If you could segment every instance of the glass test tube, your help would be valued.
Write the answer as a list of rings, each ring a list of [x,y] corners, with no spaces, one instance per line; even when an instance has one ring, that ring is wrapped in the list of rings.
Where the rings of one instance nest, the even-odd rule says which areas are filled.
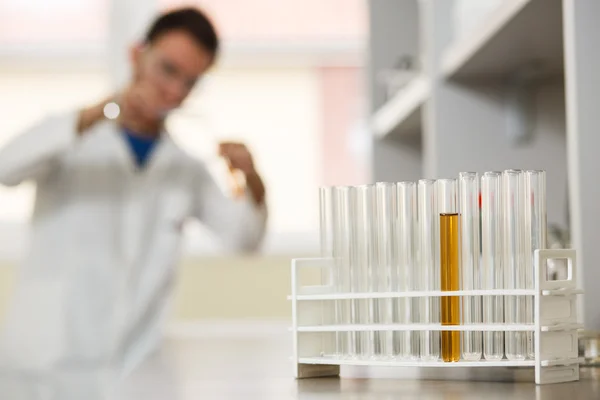
[[[482,289],[503,289],[503,284],[503,234],[502,227],[503,222],[502,193],[502,172],[485,172],[481,179],[482,195],[482,270],[483,274]],[[483,296],[483,323],[488,324],[504,324],[504,296]],[[484,354],[485,360],[501,360],[504,356],[504,333],[500,331],[483,332]]]
[[[416,184],[412,182],[398,182],[397,187],[398,210],[397,241],[398,245],[397,282],[395,289],[400,292],[407,292],[414,288],[413,283],[418,277],[417,263],[415,261],[416,242],[415,238],[417,222],[417,197]],[[402,324],[418,323],[418,299],[412,298],[398,298],[397,303],[395,322]],[[398,340],[403,341],[396,351],[396,357],[400,359],[419,359],[419,334],[415,331],[406,331]]]
[[[394,290],[396,278],[395,274],[397,262],[396,236],[395,231],[397,216],[397,209],[396,186],[394,183],[382,183],[376,183],[377,199],[377,249],[378,291],[383,292],[390,292]],[[380,356],[387,358],[393,357],[396,352],[396,339],[401,338],[404,332],[395,332],[387,331],[381,333],[381,352]],[[391,324],[395,322],[393,318],[395,311],[396,302],[389,298],[384,299],[379,299],[379,314],[381,319],[380,323],[387,324]]]
[[[524,173],[520,170],[507,170],[503,172],[504,208],[504,251],[505,285],[506,289],[525,289],[526,283],[526,270],[523,257],[524,217]],[[505,347],[506,357],[510,360],[525,360],[527,353],[526,332],[505,332]],[[510,324],[521,324],[526,323],[526,296],[505,296],[505,323]]]
[[[536,270],[533,259],[534,251],[538,249],[543,249],[547,247],[546,230],[547,221],[546,206],[546,175],[545,171],[537,171],[534,170],[525,172],[525,220],[526,227],[525,240],[526,289],[535,289],[534,279]],[[533,296],[527,296],[526,301],[526,319],[527,323],[534,324],[534,301]],[[527,354],[530,359],[535,359],[534,337],[533,332],[527,332]]]
[[[349,259],[348,248],[349,250],[349,224],[348,215],[349,197],[350,191],[349,187],[336,187],[334,196],[335,200],[334,224],[335,228],[333,253],[335,270],[334,273],[335,291],[338,293],[349,293],[349,276],[350,272],[348,263]],[[350,305],[348,300],[335,300],[334,303],[336,324],[350,324]],[[348,343],[347,332],[335,332],[336,348],[335,357],[344,357],[348,355]]]
[[[377,196],[376,185],[373,185],[370,193],[365,200],[365,206],[370,208],[368,217],[371,222],[370,242],[370,247],[365,257],[371,256],[371,263],[368,269],[368,275],[367,286],[370,293],[379,292],[379,286],[380,276],[378,265],[378,253],[377,243],[378,237]],[[378,359],[384,354],[382,346],[384,341],[382,339],[383,335],[381,331],[368,331],[368,346],[366,350],[369,357],[373,359]],[[383,320],[383,316],[381,314],[380,299],[368,299],[368,320],[370,324],[381,324]]]
[[[435,180],[421,179],[418,183],[418,223],[420,268],[419,291],[438,290],[440,282],[439,267],[436,250],[439,246],[439,236],[438,232],[439,220],[437,209],[437,201]],[[440,331],[421,331],[420,336],[420,359],[426,361],[434,361],[439,359],[440,353]],[[432,324],[439,323],[440,313],[440,300],[436,298],[421,297],[419,313],[422,324]]]
[[[344,187],[340,196],[340,209],[342,213],[342,217],[344,229],[344,234],[342,244],[342,261],[343,267],[342,292],[347,293],[358,292],[358,280],[356,274],[357,270],[356,265],[356,245],[357,241],[356,222],[355,216],[356,210],[356,188],[352,187]],[[347,357],[355,359],[361,355],[360,342],[358,339],[358,332],[354,331],[345,332],[346,340],[346,344],[345,353]],[[344,301],[344,319],[346,323],[353,324],[359,323],[360,315],[357,301],[353,299]]]
[[[376,235],[375,226],[376,222],[375,211],[375,185],[364,185],[356,187],[356,232],[357,236],[356,247],[356,286],[359,292],[367,292],[374,291],[370,283],[375,281],[372,276],[376,266],[375,261],[375,253]],[[375,343],[375,332],[358,332],[358,338],[357,339],[360,344],[360,358],[366,358],[370,357],[374,354],[373,343]],[[354,300],[357,304],[356,308],[359,314],[357,319],[364,324],[377,323],[374,315],[370,315],[369,311],[372,300]]]
[[[459,225],[459,217],[457,203],[457,182],[453,179],[441,179],[436,182],[437,188],[439,222],[440,258],[440,287],[442,291],[452,291],[460,289],[460,257],[459,240],[460,236]],[[441,351],[443,362],[455,362],[460,360],[460,331],[441,331]],[[460,298],[455,296],[441,298],[441,325],[460,325]]]
[[[334,187],[319,187],[320,231],[320,251],[321,257],[327,258],[333,256],[333,235],[334,231],[333,226],[333,199]]]
[[[335,231],[334,222],[334,213],[336,209],[334,202],[335,187],[319,187],[319,206],[320,246],[320,255],[324,258],[332,258],[334,255],[334,235]],[[332,323],[337,324],[334,302],[324,302],[322,324],[326,325]],[[335,269],[328,269],[323,268],[321,276],[321,285],[327,284],[332,285],[333,290],[336,290],[334,277]],[[336,343],[333,344],[333,354],[337,353],[336,347],[337,340],[334,339]]]
[[[475,290],[480,289],[480,252],[479,197],[480,193],[479,188],[480,184],[478,174],[474,172],[460,172],[459,177],[461,236],[461,276],[463,290]],[[472,331],[463,331],[462,336],[462,349],[463,359],[469,361],[477,361],[481,359],[482,353],[482,332]],[[464,324],[476,324],[482,322],[482,296],[464,296],[463,300],[462,319]]]

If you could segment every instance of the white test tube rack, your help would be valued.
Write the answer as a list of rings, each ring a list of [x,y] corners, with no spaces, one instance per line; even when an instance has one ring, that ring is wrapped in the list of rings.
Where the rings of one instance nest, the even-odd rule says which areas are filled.
[[[293,359],[296,379],[340,375],[340,365],[403,367],[438,367],[445,368],[468,367],[535,367],[535,383],[540,384],[579,381],[578,330],[584,327],[578,323],[576,297],[584,291],[576,289],[576,255],[573,249],[544,249],[535,251],[534,260],[537,272],[535,279],[535,289],[504,290],[424,291],[355,293],[335,293],[331,282],[324,282],[320,285],[303,285],[301,275],[308,269],[324,269],[329,272],[320,276],[331,276],[334,266],[333,259],[321,258],[292,259],[292,293],[289,298],[292,302]],[[335,332],[367,331],[534,331],[535,358],[519,361],[505,359],[496,361],[460,361],[456,362],[424,361],[383,360],[338,358],[322,354],[333,354]],[[333,320],[331,302],[337,300],[393,298],[412,298],[454,296],[534,296],[534,324],[481,324],[446,326],[439,324],[370,324],[334,325],[326,323]],[[568,279],[559,281],[548,280],[547,259],[566,259],[568,263]]]

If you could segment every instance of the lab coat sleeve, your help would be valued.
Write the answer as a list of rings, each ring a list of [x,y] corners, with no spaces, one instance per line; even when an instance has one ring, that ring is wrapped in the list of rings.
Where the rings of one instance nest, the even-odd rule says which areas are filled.
[[[249,194],[236,199],[226,196],[203,164],[197,170],[195,178],[195,216],[214,233],[218,236],[224,246],[234,251],[248,252],[257,250],[261,244],[266,230],[267,208],[265,204],[257,206]]]
[[[26,180],[38,180],[42,179],[58,167],[60,157],[75,143],[77,136],[76,130],[77,118],[77,112],[50,117],[14,138],[0,150],[0,184],[8,186],[15,186]]]

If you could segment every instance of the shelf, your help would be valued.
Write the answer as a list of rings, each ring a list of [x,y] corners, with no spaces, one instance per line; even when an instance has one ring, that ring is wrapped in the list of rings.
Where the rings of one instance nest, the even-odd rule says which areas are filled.
[[[555,289],[553,290],[543,290],[542,292],[542,296],[567,296],[583,294],[584,292],[583,290],[579,289]]]
[[[408,361],[384,360],[380,361],[372,360],[348,359],[341,359],[330,357],[302,357],[298,359],[298,363],[303,364],[336,365],[374,366],[412,367],[528,367],[535,366],[535,361],[531,360],[515,361],[509,360],[489,361],[485,360],[479,361],[463,361],[453,362],[433,361]]]
[[[526,68],[533,67],[539,75],[553,75],[563,72],[562,7],[562,0],[506,0],[485,20],[481,21],[479,26],[449,46],[443,56],[442,71],[446,78],[471,79],[509,77],[521,70],[524,74]]]
[[[541,366],[546,367],[560,366],[577,365],[582,363],[586,360],[583,358],[574,358],[570,359],[547,360],[545,360],[541,361]]]
[[[532,324],[485,324],[457,325],[443,326],[439,324],[356,324],[352,325],[333,325],[311,326],[301,326],[297,327],[297,332],[342,332],[379,331],[475,331],[479,332],[486,331],[534,331],[536,327]]]
[[[409,135],[415,134],[420,130],[421,124],[421,110],[422,106],[429,96],[430,89],[428,81],[423,77],[418,76],[410,82],[389,101],[374,114],[372,122],[372,127],[375,137],[380,138]]]
[[[568,331],[572,331],[582,329],[584,328],[583,324],[571,323],[573,324],[559,324],[548,326],[542,326],[541,329],[542,332],[551,332]]]
[[[421,291],[399,292],[383,292],[361,293],[338,293],[297,295],[295,299],[299,301],[328,300],[361,299],[394,298],[434,297],[463,296],[479,296],[488,295],[511,296],[534,296],[537,291],[528,289],[517,289],[511,290],[496,289],[492,290],[472,290],[450,291]],[[289,301],[293,299],[293,296],[288,296]]]

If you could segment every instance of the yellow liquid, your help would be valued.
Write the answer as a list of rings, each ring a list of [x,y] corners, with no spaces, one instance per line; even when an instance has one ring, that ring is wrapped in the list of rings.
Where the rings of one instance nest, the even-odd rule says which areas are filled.
[[[441,291],[450,291],[459,290],[459,221],[458,214],[440,214],[440,247],[441,269]],[[455,362],[460,360],[460,331],[441,331],[441,347],[442,359],[446,362]],[[459,297],[441,297],[441,321],[442,325],[460,325],[460,302]]]

